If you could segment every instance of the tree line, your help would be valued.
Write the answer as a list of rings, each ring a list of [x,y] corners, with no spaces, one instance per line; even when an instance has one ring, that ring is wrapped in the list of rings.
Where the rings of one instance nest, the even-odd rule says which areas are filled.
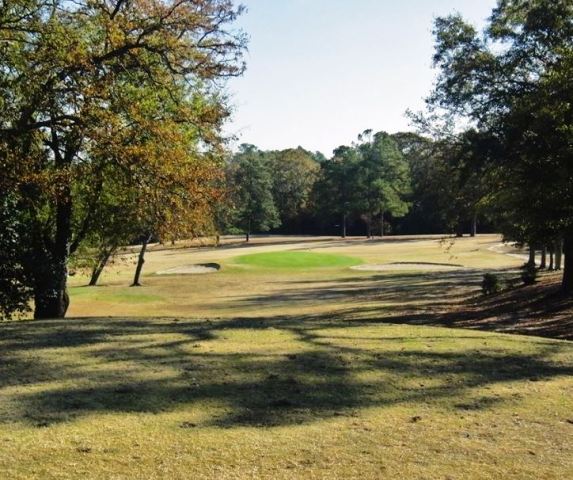
[[[436,85],[428,100],[428,112],[418,118],[420,124],[437,131],[439,137],[459,142],[470,175],[476,175],[476,187],[483,192],[483,203],[491,212],[497,227],[507,239],[529,245],[532,259],[535,249],[555,255],[553,266],[560,265],[562,251],[564,255],[563,292],[573,293],[573,4],[570,0],[499,0],[483,31],[479,32],[458,14],[436,19],[434,30],[436,42],[434,64],[438,71]]]
[[[411,132],[391,134],[366,130],[351,144],[338,147],[329,159],[319,152],[310,152],[301,147],[277,151],[263,151],[253,145],[243,144],[236,153],[228,158],[225,165],[226,190],[228,194],[219,205],[217,228],[219,234],[245,234],[247,242],[252,233],[269,232],[287,234],[295,234],[362,235],[368,238],[387,234],[448,233],[476,235],[478,218],[483,228],[491,229],[491,222],[485,209],[480,206],[481,193],[472,176],[466,173],[467,167],[461,160],[460,147],[448,141],[439,141]]]

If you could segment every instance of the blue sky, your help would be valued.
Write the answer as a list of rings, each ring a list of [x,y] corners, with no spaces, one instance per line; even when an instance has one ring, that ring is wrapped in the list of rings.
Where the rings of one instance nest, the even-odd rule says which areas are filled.
[[[352,142],[360,132],[368,128],[393,132],[411,129],[404,114],[407,109],[418,110],[423,107],[423,99],[430,91],[435,73],[431,67],[433,41],[431,33],[433,18],[457,11],[480,28],[495,5],[495,0],[242,0],[249,10],[238,22],[250,37],[246,72],[243,77],[230,80],[228,88],[235,111],[226,131],[238,137],[238,143],[252,143],[264,149],[281,149],[300,145],[310,150],[319,150],[329,157],[336,146]]]

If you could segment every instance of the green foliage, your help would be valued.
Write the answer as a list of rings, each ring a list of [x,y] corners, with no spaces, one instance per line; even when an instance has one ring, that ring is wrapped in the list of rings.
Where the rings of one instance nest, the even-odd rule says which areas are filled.
[[[13,198],[0,193],[0,313],[0,320],[10,318],[19,313],[29,311],[29,303],[32,293],[27,276],[22,264],[22,259],[25,254],[25,249],[23,248],[21,235],[22,221],[21,214]]]
[[[483,295],[491,295],[499,292],[501,288],[499,277],[496,275],[491,273],[487,273],[483,275],[481,287]]]
[[[573,74],[573,5],[570,0],[508,0],[499,3],[493,11],[487,28],[480,34],[457,15],[439,19],[435,23],[436,46],[434,60],[440,71],[435,90],[429,100],[434,111],[445,111],[450,124],[462,118],[476,127],[482,137],[489,138],[487,148],[480,151],[487,182],[486,202],[494,210],[500,227],[507,238],[535,245],[546,245],[556,238],[573,238],[573,163],[573,133],[570,127],[573,114],[573,90],[570,85]],[[562,285],[568,293],[573,293],[573,273],[566,263]]]
[[[167,231],[186,235],[209,223],[215,190],[213,185],[220,171],[219,161],[225,149],[220,127],[229,112],[214,80],[243,72],[241,57],[245,42],[244,34],[229,27],[243,10],[227,0],[141,0],[109,2],[98,0],[15,0],[1,4],[0,15],[0,156],[2,172],[13,180],[6,190],[16,196],[29,237],[25,238],[26,260],[22,265],[35,297],[35,316],[43,318],[64,317],[67,307],[66,285],[70,256],[87,241],[98,250],[125,238],[126,229],[138,234],[148,230],[160,236]]]
[[[322,217],[334,216],[338,218],[342,217],[343,223],[349,215],[359,212],[360,192],[358,183],[359,157],[355,149],[345,146],[335,149],[333,158],[322,163],[318,179],[314,186],[312,194],[313,202],[317,216]]]
[[[273,187],[273,182],[271,174],[262,152],[252,145],[242,145],[240,152],[233,157],[228,168],[228,178],[231,184],[232,196],[235,209],[235,225],[239,226],[247,235],[255,231],[265,232],[280,224],[279,214],[275,204],[272,191]]]
[[[379,132],[373,135],[367,131],[359,136],[359,143],[356,147],[360,155],[360,167],[359,178],[363,202],[362,207],[363,212],[371,217],[386,213],[399,217],[408,212],[409,204],[403,199],[410,191],[410,183],[409,168],[392,136],[384,132]]]
[[[409,210],[409,203],[406,198],[410,191],[410,176],[409,167],[392,136],[384,132],[379,132],[373,135],[370,130],[359,135],[359,142],[352,146],[342,146],[336,149],[332,159],[321,164],[321,172],[314,190],[314,203],[319,211],[326,215],[341,217],[343,222],[352,215],[361,217],[366,223],[370,232],[376,216],[382,223],[385,215],[397,217],[403,216]]]
[[[535,265],[527,263],[529,264],[524,265],[521,272],[521,279],[525,285],[531,285],[535,283],[537,278],[538,271]]]
[[[299,147],[300,148],[268,152],[264,155],[273,181],[272,193],[274,201],[282,223],[290,222],[306,210],[311,190],[316,180],[320,167],[311,153]]]

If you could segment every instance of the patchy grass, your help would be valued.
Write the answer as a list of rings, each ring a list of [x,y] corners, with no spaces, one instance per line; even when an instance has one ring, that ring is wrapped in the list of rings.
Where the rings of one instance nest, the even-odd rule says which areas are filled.
[[[87,318],[58,321],[8,323],[3,325],[0,412],[0,470],[7,479],[84,478],[198,478],[338,479],[419,478],[509,479],[568,478],[573,468],[573,347],[570,343],[469,331],[356,321],[347,322],[335,317],[299,315],[265,319],[247,318],[226,320],[122,319]]]
[[[270,269],[301,269],[326,268],[338,268],[354,266],[363,262],[360,259],[343,255],[309,252],[289,251],[280,251],[278,252],[269,252],[238,256],[234,259],[234,263],[241,265],[246,265]]]
[[[2,325],[0,343],[0,477],[14,479],[248,479],[447,479],[569,479],[573,468],[573,343],[476,331],[470,328],[506,328],[515,316],[511,313],[512,293],[478,299],[483,271],[494,271],[510,279],[521,260],[489,250],[500,241],[497,236],[482,236],[450,245],[435,238],[374,241],[320,239],[270,242],[211,249],[152,249],[145,263],[144,287],[128,288],[133,269],[129,255],[105,272],[101,288],[84,288],[85,278],[74,276],[69,320],[8,322]],[[287,258],[293,253],[361,259],[369,263],[407,262],[456,263],[468,268],[454,271],[358,272],[343,264],[312,268],[287,268],[237,265],[238,258],[254,257]],[[154,276],[154,272],[184,264],[220,262],[222,271],[206,276]],[[502,324],[485,321],[501,297],[508,304]],[[538,313],[545,296],[527,307]],[[465,326],[466,330],[428,326]],[[522,290],[526,298],[535,291]]]

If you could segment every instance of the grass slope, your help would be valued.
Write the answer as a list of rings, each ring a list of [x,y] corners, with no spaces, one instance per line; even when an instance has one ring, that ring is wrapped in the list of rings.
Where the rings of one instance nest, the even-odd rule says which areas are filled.
[[[13,322],[3,325],[0,349],[3,358],[0,367],[0,470],[3,478],[18,479],[229,479],[246,478],[277,479],[377,479],[381,478],[436,479],[567,479],[573,470],[573,344],[548,340],[438,328],[342,321],[330,316],[295,316],[270,319],[249,318],[205,321],[164,319],[96,318],[38,322]]]
[[[241,265],[246,265],[272,269],[301,269],[324,268],[335,268],[348,267],[360,264],[362,260],[344,255],[310,252],[288,251],[280,251],[278,252],[268,252],[239,256],[234,259],[234,263]]]
[[[167,249],[148,253],[143,288],[128,288],[134,271],[128,256],[105,271],[101,287],[85,288],[86,277],[74,276],[70,316],[84,317],[57,321],[7,322],[0,329],[0,479],[240,479],[244,478],[281,479],[552,479],[571,478],[573,461],[573,344],[569,342],[422,326],[426,324],[488,328],[482,321],[494,311],[466,311],[464,301],[478,292],[483,268],[508,274],[522,261],[489,250],[501,241],[498,236],[481,236],[448,244],[432,237],[378,241],[317,239],[312,242],[292,239],[217,249]],[[272,259],[307,253],[351,257],[373,263],[408,261],[462,264],[470,269],[448,272],[358,272],[332,261],[315,268],[242,267],[234,262],[246,253],[271,254]],[[184,264],[220,262],[223,270],[208,276],[154,276],[154,272]],[[510,310],[492,328],[514,328],[515,313]]]

